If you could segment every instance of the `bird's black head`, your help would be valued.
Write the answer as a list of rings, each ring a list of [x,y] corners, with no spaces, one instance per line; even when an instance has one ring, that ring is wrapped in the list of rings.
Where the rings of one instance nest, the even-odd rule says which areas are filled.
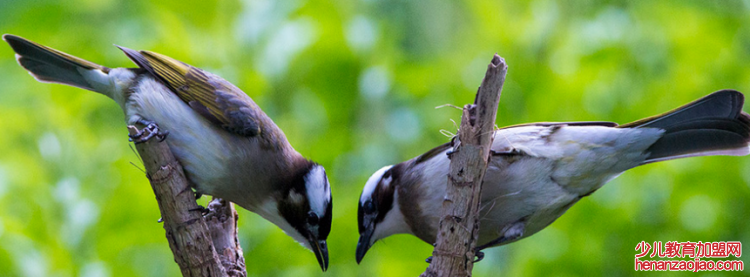
[[[282,196],[277,205],[278,211],[289,226],[285,228],[280,225],[284,231],[313,252],[324,272],[328,267],[328,253],[326,241],[331,229],[332,217],[332,197],[329,182],[323,167],[311,162],[308,167],[296,174],[292,185],[286,193]]]
[[[383,222],[390,211],[394,210],[394,206],[398,205],[395,201],[395,187],[394,180],[398,179],[398,166],[386,166],[375,172],[368,180],[364,188],[359,202],[358,215],[358,226],[360,237],[357,245],[356,256],[357,263],[361,262],[366,253],[374,242],[391,234],[388,230],[381,229],[391,229],[390,223],[398,223],[396,222]],[[387,225],[380,229],[376,228],[380,225]],[[400,211],[395,212],[400,213]]]

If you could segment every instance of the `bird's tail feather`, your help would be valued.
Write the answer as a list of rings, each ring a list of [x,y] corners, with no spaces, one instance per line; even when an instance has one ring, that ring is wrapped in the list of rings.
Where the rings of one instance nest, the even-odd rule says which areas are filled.
[[[727,155],[738,156],[750,154],[750,115],[742,111],[744,97],[742,93],[732,90],[721,90],[666,113],[619,126],[619,128],[659,128],[665,131],[663,136],[647,149],[649,156],[643,163],[647,163],[686,157],[716,155]]]
[[[111,69],[36,43],[15,35],[5,34],[3,38],[12,48],[17,53],[16,57],[19,64],[31,73],[30,74],[38,80],[44,82],[50,82],[64,84],[81,88],[101,93],[110,96],[111,84],[108,74]]]

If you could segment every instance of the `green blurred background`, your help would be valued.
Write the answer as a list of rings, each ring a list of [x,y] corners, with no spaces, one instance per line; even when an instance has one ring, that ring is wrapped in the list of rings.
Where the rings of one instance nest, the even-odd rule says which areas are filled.
[[[0,0],[0,32],[19,35],[109,67],[134,66],[113,44],[156,51],[215,73],[243,88],[280,126],[299,152],[327,167],[335,198],[334,225],[329,241],[331,266],[326,276],[416,276],[425,269],[432,247],[406,234],[392,237],[374,246],[360,266],[354,262],[357,234],[356,211],[359,194],[368,176],[382,166],[406,160],[448,140],[439,130],[455,132],[461,111],[436,105],[470,103],[494,52],[507,59],[509,70],[498,114],[497,126],[538,121],[609,120],[624,123],[665,111],[726,87],[750,92],[750,1],[464,1],[282,1],[260,0],[226,1]],[[16,64],[10,47],[0,47],[0,276],[176,276],[180,274],[165,239],[156,202],[142,171],[130,163],[140,163],[129,147],[122,113],[112,100],[77,88],[38,83]],[[635,247],[639,241],[750,241],[750,157],[703,157],[648,165],[631,170],[576,205],[547,229],[521,242],[487,251],[487,258],[475,267],[475,276],[518,276],[633,275]],[[250,276],[323,276],[313,255],[259,216],[241,210],[239,223],[242,244]],[[750,255],[741,257],[748,265]]]

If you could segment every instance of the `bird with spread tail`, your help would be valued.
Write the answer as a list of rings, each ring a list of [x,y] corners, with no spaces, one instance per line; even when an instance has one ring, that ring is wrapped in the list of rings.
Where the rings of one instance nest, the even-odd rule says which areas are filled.
[[[64,84],[100,93],[114,100],[123,110],[128,124],[138,124],[147,127],[158,139],[165,139],[171,151],[183,167],[187,179],[196,192],[226,199],[267,219],[314,253],[323,271],[328,268],[328,251],[326,241],[330,231],[332,218],[332,200],[329,181],[322,166],[305,158],[290,145],[281,129],[267,116],[253,100],[238,88],[221,77],[163,55],[148,51],[137,51],[118,46],[137,66],[137,68],[108,68],[13,35],[5,34],[3,38],[16,53],[18,63],[39,81]]]
[[[533,123],[503,128],[495,131],[490,160],[482,184],[478,246],[476,250],[479,258],[484,255],[479,250],[510,243],[535,234],[552,223],[582,198],[589,195],[628,169],[655,162],[698,156],[723,155],[740,156],[750,154],[750,116],[742,111],[744,95],[734,90],[721,90],[666,113],[622,125],[610,122]],[[391,235],[402,233],[411,234],[428,243],[435,243],[443,200],[446,195],[450,159],[448,155],[454,146],[451,142],[439,146],[413,159],[377,170],[367,181],[360,197],[358,211],[359,241],[355,252],[358,264],[375,242]]]

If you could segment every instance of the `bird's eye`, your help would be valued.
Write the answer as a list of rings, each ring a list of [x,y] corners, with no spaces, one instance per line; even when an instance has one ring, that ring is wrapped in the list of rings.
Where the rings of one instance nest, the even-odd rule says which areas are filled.
[[[375,209],[373,202],[370,200],[369,200],[365,202],[363,207],[366,214],[367,213],[373,213]]]
[[[309,212],[308,215],[308,219],[307,217],[308,224],[313,225],[317,225],[319,221],[319,217],[314,213],[313,212]]]

